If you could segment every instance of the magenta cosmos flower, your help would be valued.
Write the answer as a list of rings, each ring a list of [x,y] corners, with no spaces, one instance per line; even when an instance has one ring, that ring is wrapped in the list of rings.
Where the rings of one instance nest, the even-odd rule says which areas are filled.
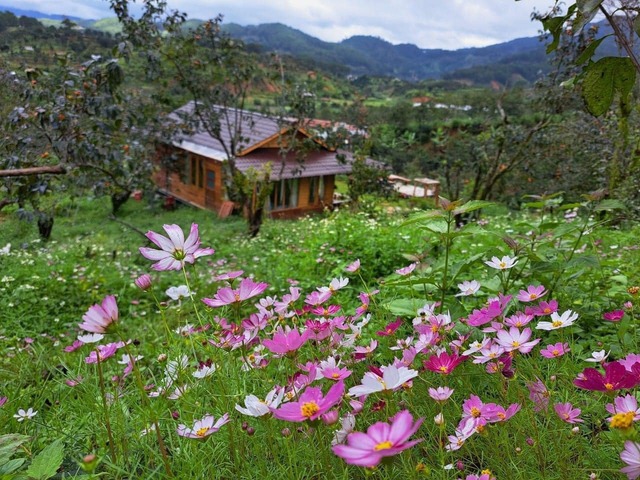
[[[612,391],[621,389],[634,388],[638,383],[638,368],[634,368],[633,371],[629,371],[620,363],[616,361],[602,365],[605,371],[604,375],[594,368],[586,368],[573,382],[577,387],[588,390],[605,391]]]
[[[517,299],[522,302],[529,302],[537,300],[541,297],[545,295],[547,292],[544,286],[540,285],[540,286],[529,285],[526,290],[520,290],[518,296],[517,294]]]
[[[621,469],[621,472],[626,474],[629,480],[636,480],[640,475],[640,443],[629,441],[625,441],[624,448],[620,455],[621,460],[628,465]]]
[[[199,439],[204,439],[208,436],[218,431],[222,426],[230,421],[229,414],[226,413],[216,421],[212,415],[207,415],[201,419],[195,421],[192,428],[188,428],[185,424],[180,424],[177,429],[178,435],[186,438]]]
[[[349,464],[367,467],[373,467],[379,464],[384,457],[393,456],[409,448],[422,441],[424,439],[408,440],[419,428],[424,419],[420,418],[415,423],[412,416],[407,410],[403,410],[390,419],[391,423],[377,422],[369,427],[366,434],[362,432],[353,432],[348,435],[346,445],[336,445],[332,447],[334,453],[345,460]]]
[[[427,360],[423,362],[425,368],[433,372],[445,375],[449,374],[462,362],[467,358],[456,354],[448,354],[447,352],[443,352],[437,355],[431,355]]]
[[[343,381],[339,381],[328,390],[327,395],[323,397],[321,389],[316,387],[308,387],[300,396],[298,402],[290,402],[283,405],[278,409],[271,409],[274,417],[283,420],[294,422],[312,421],[317,419],[341,401],[345,389]]]
[[[106,333],[111,325],[118,321],[118,309],[115,297],[116,296],[110,295],[105,297],[100,305],[96,304],[89,308],[82,318],[83,322],[79,324],[79,327],[88,332],[102,334]]]
[[[162,225],[168,236],[168,238],[160,234],[150,231],[145,236],[152,242],[160,248],[160,250],[152,248],[144,247],[139,248],[140,253],[147,259],[155,261],[151,268],[159,271],[172,270],[180,270],[184,267],[185,263],[193,264],[197,258],[213,254],[214,250],[210,248],[200,248],[200,241],[197,224],[192,224],[190,232],[186,240],[185,239],[182,230],[178,225],[173,224],[171,225]]]
[[[207,305],[211,307],[219,307],[240,302],[260,294],[268,287],[268,283],[256,283],[250,278],[243,278],[236,290],[229,287],[225,287],[218,290],[213,299],[209,298],[203,298],[202,301]]]
[[[602,315],[603,319],[610,322],[618,322],[623,318],[624,314],[624,310],[613,310],[615,311],[606,312]]]

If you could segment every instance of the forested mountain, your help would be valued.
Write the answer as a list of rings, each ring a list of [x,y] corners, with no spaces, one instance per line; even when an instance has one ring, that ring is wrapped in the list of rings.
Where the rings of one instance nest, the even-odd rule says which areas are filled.
[[[230,23],[222,25],[224,30],[232,36],[241,39],[253,49],[267,53],[272,52],[293,57],[302,65],[310,69],[319,69],[343,76],[381,76],[413,81],[428,79],[455,79],[477,84],[487,84],[493,81],[504,83],[521,81],[532,82],[549,69],[548,58],[545,53],[545,44],[537,37],[527,37],[485,47],[452,50],[434,49],[423,49],[411,44],[393,44],[381,38],[361,35],[351,37],[340,42],[327,42],[280,23],[243,26]],[[68,17],[83,27],[115,34],[120,30],[115,19],[85,20]],[[18,16],[36,17],[50,24],[65,17],[1,6],[0,11],[10,11]],[[613,40],[607,39],[599,49],[600,54],[615,54]],[[192,18],[187,27],[196,27],[202,21]],[[601,25],[601,36],[609,32],[608,27]]]

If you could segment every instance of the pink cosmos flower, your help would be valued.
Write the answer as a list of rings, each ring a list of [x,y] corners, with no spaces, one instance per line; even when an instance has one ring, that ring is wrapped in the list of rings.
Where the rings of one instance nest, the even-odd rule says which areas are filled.
[[[222,426],[230,421],[229,414],[227,412],[214,423],[215,418],[211,415],[207,415],[201,419],[195,421],[192,428],[188,428],[185,424],[180,424],[177,429],[178,435],[186,438],[199,439],[201,440],[218,431]]]
[[[537,316],[541,316],[550,315],[558,310],[558,302],[555,300],[550,300],[549,302],[541,301],[537,306],[529,307],[525,307],[525,314],[530,315]]]
[[[0,397],[0,407],[5,406],[3,405],[7,402],[8,398],[9,397],[4,396],[2,397]]]
[[[214,308],[241,302],[260,294],[268,287],[268,283],[256,283],[250,278],[244,278],[237,289],[233,289],[229,287],[224,287],[218,290],[213,299],[209,298],[203,298],[202,301],[207,305]]]
[[[534,410],[535,412],[539,412],[547,409],[549,402],[550,394],[548,390],[542,381],[538,377],[535,382],[528,382],[526,385],[529,390],[529,398],[535,403]]]
[[[447,401],[450,397],[453,394],[454,390],[448,387],[437,387],[436,389],[432,388],[428,388],[429,395],[432,399],[439,403],[443,403]]]
[[[499,406],[494,403],[484,403],[477,395],[471,395],[471,397],[463,402],[463,412],[461,421],[465,421],[469,418],[486,422],[498,421],[497,415],[499,411]]]
[[[554,358],[562,356],[566,353],[570,351],[569,344],[567,343],[557,342],[559,343],[547,345],[547,346],[539,352],[545,358]]]
[[[529,302],[537,300],[541,297],[545,295],[547,292],[544,286],[540,285],[540,286],[529,285],[526,290],[520,290],[518,296],[517,294],[517,299],[522,302]]]
[[[521,333],[517,327],[510,327],[509,331],[501,330],[497,332],[497,342],[500,346],[504,347],[507,352],[519,351],[520,353],[525,354],[530,352],[536,344],[540,342],[540,339],[529,341],[531,334],[531,329],[527,327]]]
[[[182,229],[177,225],[162,225],[169,238],[154,232],[150,231],[146,234],[147,238],[161,249],[160,250],[146,247],[139,247],[140,252],[145,258],[157,262],[152,265],[152,268],[159,271],[172,270],[180,270],[184,267],[185,263],[193,264],[197,258],[213,254],[214,250],[210,248],[200,248],[200,240],[197,224],[192,224],[190,233],[185,241]]]
[[[573,382],[577,387],[588,390],[603,391],[612,391],[621,389],[634,388],[638,383],[638,374],[627,370],[621,363],[615,361],[603,365],[605,372],[604,376],[594,368],[586,368]]]
[[[402,276],[404,276],[408,275],[414,271],[417,265],[416,261],[407,266],[399,269],[395,270],[396,273]]]
[[[355,261],[350,264],[346,267],[345,268],[346,271],[353,273],[357,272],[360,268],[360,261],[361,260],[357,259]]]
[[[97,351],[93,350],[88,357],[85,358],[85,363],[90,364],[101,362],[111,357],[116,353],[118,349],[124,347],[125,343],[121,341],[102,345],[97,345]]]
[[[618,322],[623,318],[624,314],[624,310],[615,310],[613,311],[604,313],[602,316],[604,320],[612,322]]]
[[[234,271],[223,273],[213,277],[212,280],[215,281],[233,280],[234,279],[241,276],[244,272],[243,270],[237,270],[239,271]]]
[[[521,312],[517,312],[512,315],[504,319],[504,326],[513,326],[518,328],[522,328],[532,321],[534,315],[528,315]]]
[[[471,474],[466,476],[465,480],[495,480],[495,478],[490,475],[491,474],[486,473],[479,475]]]
[[[286,403],[277,409],[271,409],[274,417],[283,420],[294,422],[312,421],[317,419],[341,401],[345,389],[343,381],[339,381],[330,388],[325,396],[323,397],[321,389],[316,387],[307,387],[303,393],[299,396],[299,401]]]
[[[620,459],[628,465],[621,469],[621,472],[627,475],[628,480],[634,480],[640,477],[640,443],[634,442],[627,440],[624,445],[624,449],[620,454]]]
[[[82,317],[83,322],[79,324],[79,327],[88,332],[102,334],[107,333],[107,331],[111,325],[118,321],[118,309],[115,297],[116,296],[110,295],[105,297],[100,305],[97,304],[92,306]]]
[[[459,450],[463,446],[467,439],[477,432],[477,426],[476,419],[468,418],[468,419],[461,421],[455,430],[455,435],[448,435],[449,444],[444,447],[448,451],[454,451]]]
[[[560,419],[567,423],[573,424],[583,422],[583,420],[579,418],[581,411],[579,408],[574,408],[572,404],[568,402],[564,403],[557,403],[553,406],[556,413]]]
[[[312,331],[308,329],[301,334],[298,329],[293,329],[278,327],[272,339],[266,339],[262,341],[263,345],[273,353],[283,355],[296,351],[308,340],[312,333]]]
[[[332,447],[334,453],[344,459],[346,463],[366,467],[373,467],[379,464],[384,457],[393,456],[409,448],[422,441],[423,439],[408,441],[411,436],[418,430],[424,419],[420,418],[414,423],[412,415],[406,410],[402,410],[390,419],[390,423],[378,422],[368,428],[366,434],[362,432],[354,432],[347,435],[347,445],[338,444]]]
[[[353,372],[346,368],[340,368],[335,366],[333,367],[326,367],[321,370],[321,375],[325,378],[330,380],[337,381],[342,380],[350,376]]]
[[[477,327],[485,324],[500,316],[502,313],[502,308],[498,299],[490,302],[487,306],[480,309],[481,310],[476,309],[468,316],[467,322],[469,325]]]
[[[465,360],[465,356],[458,356],[456,353],[450,354],[443,352],[437,355],[431,355],[423,364],[425,368],[433,372],[445,375],[449,374],[461,363]]]

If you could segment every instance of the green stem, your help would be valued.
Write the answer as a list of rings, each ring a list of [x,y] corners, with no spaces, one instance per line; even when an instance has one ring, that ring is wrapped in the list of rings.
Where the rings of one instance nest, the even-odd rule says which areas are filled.
[[[444,307],[446,290],[447,290],[449,258],[450,253],[451,241],[450,234],[451,228],[454,218],[451,212],[449,212],[447,222],[447,230],[445,240],[445,261],[442,280],[441,285],[441,296],[440,305],[438,309],[439,313],[442,313]]]
[[[107,431],[109,446],[110,453],[114,463],[117,463],[117,458],[115,448],[115,444],[112,432],[112,429],[109,416],[109,408],[106,396],[106,392],[104,378],[100,356],[99,350],[96,350],[97,367],[99,379],[99,383],[103,405],[104,412],[105,424]]]

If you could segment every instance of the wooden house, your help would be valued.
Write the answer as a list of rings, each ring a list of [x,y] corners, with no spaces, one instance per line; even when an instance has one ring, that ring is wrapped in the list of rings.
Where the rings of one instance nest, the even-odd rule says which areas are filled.
[[[333,202],[336,175],[349,174],[352,169],[353,158],[350,153],[339,149],[330,149],[319,140],[315,140],[305,129],[296,127],[294,123],[277,119],[263,114],[242,110],[227,111],[219,108],[219,140],[203,130],[192,129],[189,134],[181,134],[172,143],[159,148],[157,161],[159,168],[154,175],[154,180],[161,192],[194,206],[219,212],[230,204],[225,189],[223,162],[228,161],[223,144],[231,145],[232,135],[241,139],[235,151],[235,165],[238,170],[245,173],[252,169],[260,170],[269,162],[271,169],[270,178],[274,186],[264,208],[272,218],[294,218],[332,206]],[[302,155],[284,148],[290,138],[302,138],[311,139],[316,147]],[[170,116],[176,120],[187,118],[193,111],[195,105],[191,102],[176,111]],[[234,122],[228,126],[224,121]]]

